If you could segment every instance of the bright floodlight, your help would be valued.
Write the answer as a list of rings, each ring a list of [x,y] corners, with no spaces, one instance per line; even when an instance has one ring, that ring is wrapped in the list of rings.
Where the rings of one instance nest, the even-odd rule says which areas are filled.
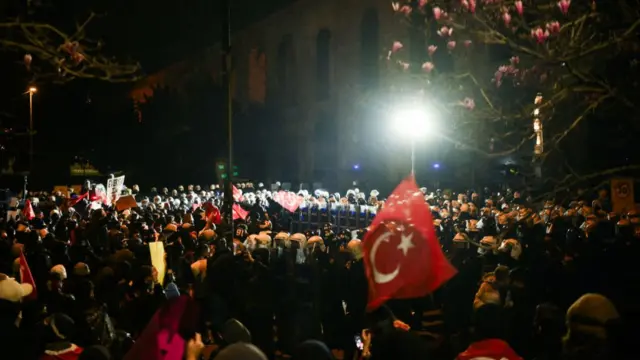
[[[396,113],[394,117],[394,126],[397,132],[405,136],[409,136],[415,138],[419,138],[423,137],[433,130],[430,117],[426,112],[421,109],[409,109],[407,110],[401,110]]]
[[[433,166],[434,169],[438,169],[440,168],[440,164],[438,163],[434,163]]]
[[[33,93],[32,94],[37,92],[37,88],[35,87],[30,87],[28,91],[29,93]]]

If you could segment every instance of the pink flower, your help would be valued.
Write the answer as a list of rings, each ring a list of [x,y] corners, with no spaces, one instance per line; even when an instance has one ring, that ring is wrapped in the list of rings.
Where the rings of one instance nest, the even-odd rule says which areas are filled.
[[[469,10],[471,13],[475,13],[476,9],[476,4],[477,4],[476,0],[469,0]]]
[[[31,54],[25,54],[23,58],[23,62],[24,62],[26,68],[29,69],[33,59]]]
[[[78,51],[79,45],[80,44],[76,41],[72,42],[68,42],[63,45],[63,48],[67,53],[72,55],[73,54]]]
[[[428,49],[428,54],[431,58],[436,51],[437,49],[437,46],[434,45],[430,45],[429,47],[428,45],[427,51]]]
[[[442,11],[440,7],[434,7],[433,9],[433,13],[435,20],[439,20],[442,14]]]
[[[460,104],[469,110],[473,110],[475,107],[475,101],[472,99],[468,97],[467,97],[462,101],[461,100]]]
[[[418,5],[419,8],[421,9],[425,7],[425,6],[428,2],[428,0],[419,0]]]
[[[570,7],[571,1],[572,0],[560,0],[557,4],[562,14],[567,15]]]
[[[446,26],[442,26],[441,29],[437,31],[438,35],[442,36],[443,37],[448,37],[452,35],[453,29]]]
[[[547,39],[549,36],[549,32],[545,30],[544,31],[541,27],[537,27],[531,30],[531,36],[540,44],[544,43]]]
[[[546,30],[551,34],[556,34],[560,32],[560,25],[558,21],[554,21],[546,24]]]
[[[394,42],[392,46],[392,52],[396,52],[401,49],[403,48],[403,44],[399,41],[394,41]]]
[[[523,4],[521,0],[516,0],[514,4],[518,15],[522,16],[523,14]]]
[[[447,45],[448,50],[454,50],[456,46],[456,41],[455,41],[452,40],[448,42]]]
[[[472,42],[471,40],[464,40],[464,45],[466,48],[471,47],[469,46],[473,43]]]
[[[518,65],[520,60],[518,56],[514,56],[510,58],[510,62],[512,66],[514,66]]]
[[[508,27],[511,21],[511,16],[506,8],[502,15],[502,18],[506,26]]]
[[[82,54],[78,52],[77,52],[73,54],[72,57],[73,60],[76,65],[80,64],[85,58],[86,57]]]
[[[402,68],[405,71],[409,69],[410,64],[406,62],[400,61],[398,63]]]
[[[424,70],[428,73],[430,73],[435,67],[435,65],[431,62],[425,62],[424,64],[423,62],[422,69]]]

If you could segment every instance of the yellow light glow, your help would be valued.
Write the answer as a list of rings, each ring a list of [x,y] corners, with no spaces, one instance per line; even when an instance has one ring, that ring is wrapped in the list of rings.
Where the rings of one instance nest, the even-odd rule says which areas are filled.
[[[37,88],[35,87],[30,87],[28,91],[29,93],[33,93],[32,94],[37,92]]]

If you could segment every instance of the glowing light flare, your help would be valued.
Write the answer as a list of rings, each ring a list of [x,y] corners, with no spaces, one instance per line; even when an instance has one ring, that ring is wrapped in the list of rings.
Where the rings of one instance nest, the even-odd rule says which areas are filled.
[[[400,135],[406,136],[415,139],[423,137],[435,131],[435,125],[432,118],[424,110],[417,108],[405,109],[397,111],[394,115],[393,124],[396,132]]]
[[[33,87],[29,87],[28,92],[32,94],[36,93],[37,92],[37,88],[32,86]]]
[[[440,168],[440,164],[438,163],[434,163],[433,166],[434,169],[438,169]]]

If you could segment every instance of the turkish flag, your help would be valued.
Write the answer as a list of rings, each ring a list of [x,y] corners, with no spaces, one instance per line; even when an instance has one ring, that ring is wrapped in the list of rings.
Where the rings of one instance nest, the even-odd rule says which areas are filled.
[[[234,201],[239,202],[244,200],[242,193],[242,191],[238,189],[237,188],[235,185],[232,185],[233,195]]]
[[[245,220],[249,213],[249,212],[244,210],[241,206],[237,204],[233,204],[232,208],[233,220],[240,218],[244,220]]]
[[[155,314],[137,339],[133,346],[124,357],[125,360],[179,360],[183,359],[185,344],[191,335],[197,328],[198,322],[194,322],[192,313],[197,312],[197,304],[186,295],[182,295],[163,304],[161,308],[157,310]]]
[[[443,254],[434,229],[431,211],[417,185],[412,174],[398,185],[386,202],[383,208],[374,219],[363,242],[365,269],[369,284],[369,299],[367,307],[369,311],[375,310],[390,298],[401,299],[421,297],[432,292],[455,275],[457,271],[448,261]]]
[[[37,294],[36,285],[26,259],[22,251],[19,256],[20,276],[21,283],[31,284],[33,290],[30,295],[27,296],[26,299],[33,300],[37,299]]]
[[[28,199],[26,200],[25,201],[24,206],[22,210],[22,214],[23,218],[29,221],[34,219],[35,217],[35,213],[29,199]]]
[[[220,224],[221,222],[221,214],[219,209],[214,205],[210,202],[206,202],[203,206],[205,210],[205,215],[206,219],[210,220],[213,224]]]
[[[303,201],[302,197],[301,197],[296,194],[292,192],[284,191],[281,190],[272,196],[273,200],[279,204],[284,208],[292,213],[296,211],[299,207]]]

